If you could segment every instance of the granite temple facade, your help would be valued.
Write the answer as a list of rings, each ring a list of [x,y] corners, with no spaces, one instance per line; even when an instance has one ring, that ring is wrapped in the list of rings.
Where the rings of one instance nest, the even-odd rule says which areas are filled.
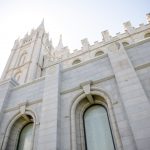
[[[147,24],[141,24],[135,28],[129,21],[124,23],[124,33],[118,33],[113,38],[107,30],[102,32],[103,39],[99,43],[97,40],[94,44],[90,44],[86,38],[81,41],[82,45],[81,50],[74,50],[71,54],[68,47],[63,46],[62,40],[61,36],[57,47],[54,47],[44,27],[44,20],[37,29],[33,29],[30,34],[26,34],[22,39],[17,39],[15,42],[0,81],[0,149],[3,150],[150,150],[150,14],[147,14]]]

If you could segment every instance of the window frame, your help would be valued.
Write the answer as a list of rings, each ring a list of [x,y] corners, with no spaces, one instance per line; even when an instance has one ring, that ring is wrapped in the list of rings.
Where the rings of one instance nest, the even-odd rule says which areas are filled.
[[[70,110],[70,115],[71,119],[70,122],[71,136],[71,140],[70,149],[75,150],[79,149],[85,150],[84,129],[83,126],[83,114],[85,110],[89,107],[94,104],[100,104],[104,106],[107,110],[110,121],[110,123],[112,131],[114,143],[116,150],[123,146],[120,136],[120,134],[118,126],[116,121],[116,117],[114,113],[115,113],[113,109],[112,102],[112,101],[109,95],[105,92],[97,88],[91,88],[91,92],[90,93],[93,97],[94,95],[94,103],[91,103],[87,100],[86,95],[84,92],[82,92],[78,94],[73,98],[73,102],[71,107]]]
[[[37,127],[38,124],[39,126],[39,119],[34,112],[30,110],[26,110],[25,113],[21,114],[23,113],[16,114],[12,116],[8,122],[8,123],[5,129],[5,132],[2,143],[2,149],[4,149],[5,150],[7,147],[9,143],[10,142],[8,136],[9,138],[12,134],[11,132],[13,127],[18,121],[21,117],[27,116],[31,117],[32,120],[30,121],[33,122],[33,128],[32,141],[32,145],[31,149],[33,149],[35,145],[35,138]],[[15,133],[18,133],[16,137],[15,138],[15,142],[13,146],[13,149],[16,149],[17,147],[17,145],[19,134],[22,128],[21,129],[17,131],[20,131]],[[25,122],[21,125],[23,125],[22,127],[29,123],[30,122],[28,119],[26,124]]]

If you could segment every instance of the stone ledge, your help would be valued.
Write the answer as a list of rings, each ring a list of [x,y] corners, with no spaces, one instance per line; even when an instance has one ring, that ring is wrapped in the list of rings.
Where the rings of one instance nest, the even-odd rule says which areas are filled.
[[[100,83],[105,81],[110,80],[116,77],[114,76],[116,75],[111,75],[109,76],[108,76],[104,78],[98,80],[92,81],[91,80],[92,85]],[[60,95],[61,94],[65,94],[73,92],[77,90],[81,90],[81,86],[80,85],[73,88],[67,90],[61,91]]]
[[[18,87],[13,88],[13,90],[20,89],[20,88],[28,86],[33,84],[37,82],[45,79],[45,75],[44,77],[41,77],[34,80],[30,82],[17,86]]]
[[[5,109],[4,110],[3,112],[6,113],[11,111],[18,110],[20,109],[20,105],[18,105],[13,107]],[[27,102],[27,106],[29,106],[43,102],[42,101],[42,99],[38,99],[40,100],[36,100],[29,102],[27,100],[26,104]]]
[[[99,59],[101,59],[109,56],[107,55],[109,54],[104,54],[99,56],[98,56],[90,59],[84,62],[82,62],[78,64],[74,65],[63,70],[62,71],[62,72],[66,72],[67,71],[72,70],[79,67],[84,65],[95,61]]]

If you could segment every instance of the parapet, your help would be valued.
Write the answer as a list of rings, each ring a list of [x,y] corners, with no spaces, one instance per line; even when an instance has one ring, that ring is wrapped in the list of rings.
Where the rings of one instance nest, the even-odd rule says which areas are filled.
[[[106,52],[104,53],[108,53],[104,50],[107,48],[105,48],[109,43],[116,42],[120,42],[125,47],[131,44],[135,43],[144,39],[150,36],[150,13],[148,13],[147,15],[146,13],[147,23],[147,24],[142,23],[137,27],[132,26],[131,22],[129,21],[123,23],[124,31],[123,33],[116,33],[116,35],[115,36],[111,36],[108,30],[103,31],[101,32],[103,39],[102,37],[102,41],[96,41],[91,45],[88,40],[87,38],[82,39],[81,42],[82,46],[80,50],[75,49],[73,52],[69,52],[69,54],[67,50],[66,56],[64,52],[63,55],[61,58],[62,61],[66,59],[67,58],[69,59],[77,57],[89,51],[95,50],[98,49],[104,49],[102,50]]]
[[[45,33],[43,40],[48,50],[45,51],[45,54],[50,61],[50,63],[55,63],[59,61],[64,61],[67,59],[74,59],[79,56],[90,51],[104,51],[104,53],[107,53],[106,48],[109,43],[116,42],[120,42],[125,47],[131,44],[135,43],[144,39],[150,36],[150,13],[148,13],[147,15],[146,13],[147,23],[148,24],[140,24],[139,27],[133,27],[130,21],[123,23],[124,31],[124,33],[116,33],[116,35],[115,36],[111,36],[108,30],[103,31],[101,32],[103,39],[102,37],[102,41],[96,41],[92,44],[90,44],[87,38],[82,39],[81,42],[82,46],[80,50],[75,49],[75,50],[70,51],[68,47],[63,45],[62,40],[62,35],[60,35],[60,39],[58,44],[55,48],[52,44],[52,40],[49,41],[49,34],[45,32],[44,25],[44,21],[42,21],[42,22],[38,28],[36,30],[32,29],[29,35],[28,32],[24,37],[22,40],[18,39],[15,41],[13,49],[17,49],[19,47],[27,44],[31,42],[36,38],[37,34],[37,32],[41,32],[38,30],[40,30]]]

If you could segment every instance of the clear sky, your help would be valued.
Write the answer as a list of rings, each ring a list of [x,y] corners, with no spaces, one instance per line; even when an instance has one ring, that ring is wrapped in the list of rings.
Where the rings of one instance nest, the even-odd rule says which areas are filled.
[[[54,46],[56,46],[58,42],[60,33],[63,37],[63,42],[65,46],[69,46],[70,50],[80,49],[81,45],[81,39],[88,38],[91,44],[95,41],[101,41],[101,31],[108,29],[113,36],[118,32],[123,32],[123,28],[122,23],[129,20],[132,22],[133,26],[137,27],[141,23],[146,23],[145,14],[150,12],[150,0],[0,0],[0,62],[0,76],[2,72],[14,43],[15,39],[19,37],[22,38],[26,32],[30,32],[31,28],[36,28],[44,17],[46,31],[49,32],[50,38],[54,39],[53,40]]]

